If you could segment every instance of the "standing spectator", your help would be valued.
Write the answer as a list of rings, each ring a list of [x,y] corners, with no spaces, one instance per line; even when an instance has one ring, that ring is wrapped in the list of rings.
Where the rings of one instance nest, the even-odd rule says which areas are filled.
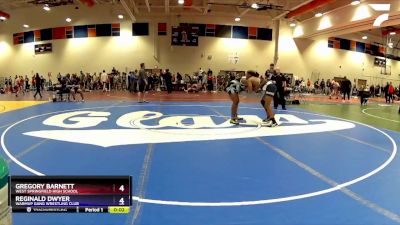
[[[13,81],[14,81],[13,84],[14,89],[17,87],[18,83],[18,77],[16,74],[15,77]]]
[[[270,63],[269,68],[270,69],[266,70],[265,75],[265,79],[270,79],[275,73],[275,65],[272,63]]]
[[[29,85],[30,87],[29,83],[29,79],[27,75],[25,77],[25,91],[28,92],[29,90]]]
[[[321,93],[324,94],[325,94],[325,82],[323,78],[320,83],[320,86],[319,86],[321,90]]]
[[[48,87],[51,86],[52,86],[52,73],[50,72],[48,72]]]
[[[198,73],[198,77],[197,77],[199,82],[202,82],[204,71],[203,72],[202,68],[200,68]]]
[[[147,89],[145,89],[150,91],[153,90],[154,86],[153,76],[152,73],[148,73],[150,74],[147,74],[147,78],[148,82]]]
[[[389,102],[390,104],[389,95],[389,83],[388,81],[386,85],[383,89],[383,91],[385,95],[385,102],[388,103]]]
[[[347,99],[346,98],[346,94],[348,98],[349,101],[350,99],[350,94],[352,86],[351,81],[347,79],[346,75],[343,80],[341,82],[341,91],[343,94],[343,100]]]
[[[317,81],[314,82],[314,86],[315,94],[318,94],[319,86],[320,83],[318,78]]]
[[[138,70],[135,70],[132,77],[133,81],[132,79],[133,88],[133,91],[136,93],[138,89]]]
[[[98,78],[96,72],[95,72],[92,77],[91,79],[91,83],[90,85],[92,90],[96,90],[97,88],[97,80]]]
[[[375,96],[380,96],[380,92],[381,88],[379,84],[375,87]]]
[[[326,82],[325,93],[326,95],[330,95],[331,89],[331,82],[329,78]]]
[[[166,88],[168,93],[172,93],[173,86],[172,79],[173,78],[169,70],[170,69],[166,69],[166,71],[164,77],[166,85]]]
[[[286,79],[284,75],[282,74],[281,73],[279,68],[276,68],[275,70],[275,74],[272,78],[273,82],[274,80],[277,88],[277,91],[274,96],[274,108],[277,109],[279,104],[281,104],[282,108],[282,110],[286,110],[285,103],[286,103],[285,98]]]
[[[302,78],[301,77],[300,88],[301,92],[305,92],[306,90],[306,83],[304,79]]]
[[[370,97],[375,97],[375,88],[373,84],[372,84],[369,89],[370,93]]]
[[[36,75],[33,75],[32,78],[31,82],[32,86],[32,89],[33,91],[36,86]]]
[[[388,93],[389,103],[391,102],[393,103],[394,101],[393,96],[395,92],[394,85],[393,87],[392,82],[390,82],[388,89]]]
[[[13,81],[11,76],[9,76],[8,85],[9,83],[9,92],[12,93],[13,91]]]
[[[5,93],[8,93],[9,90],[8,79],[9,78],[5,77]]]
[[[130,93],[132,91],[131,87],[132,89],[132,84],[133,74],[132,73],[134,72],[130,71],[128,74],[127,81],[128,82],[127,86]]]
[[[108,90],[107,85],[108,87],[108,81],[109,81],[107,73],[106,73],[104,69],[103,72],[101,74],[101,79],[100,77],[103,87],[103,92],[109,91]]]
[[[213,74],[213,72],[209,67],[207,73],[207,74],[211,74],[209,73]]]
[[[42,90],[43,92],[44,90],[45,81],[46,81],[42,75],[41,77],[41,83],[40,81]]]
[[[310,93],[311,91],[311,83],[310,79],[307,79],[307,92]]]
[[[18,97],[19,92],[21,91],[20,82],[20,78],[16,76],[15,81],[15,91],[16,95],[14,96]]]
[[[113,87],[114,77],[113,79],[114,75],[115,74],[111,73],[109,74],[108,75],[108,90],[111,91],[111,89],[115,88]]]
[[[211,70],[209,69],[207,73],[208,73],[207,76],[207,90],[211,92],[212,90],[213,92],[213,79],[214,81],[213,75]]]
[[[42,80],[38,73],[36,73],[36,75],[34,77],[35,82],[34,82],[36,89],[36,93],[34,95],[35,100],[37,95],[38,93],[41,99],[42,97],[41,90],[42,86],[41,81],[42,83]]]
[[[146,75],[145,66],[144,62],[143,64],[142,62],[140,65],[140,71],[139,71],[137,79],[139,92],[138,93],[138,102],[141,103],[147,103],[149,102],[144,99],[145,95],[145,89],[148,83]]]

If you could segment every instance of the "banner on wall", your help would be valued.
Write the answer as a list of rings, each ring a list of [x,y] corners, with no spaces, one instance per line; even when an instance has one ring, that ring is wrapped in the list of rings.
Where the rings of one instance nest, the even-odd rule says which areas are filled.
[[[192,27],[184,26],[186,27],[179,26],[181,27],[172,27],[172,40],[171,44],[173,45],[180,46],[198,46],[198,34],[199,28],[197,27]]]

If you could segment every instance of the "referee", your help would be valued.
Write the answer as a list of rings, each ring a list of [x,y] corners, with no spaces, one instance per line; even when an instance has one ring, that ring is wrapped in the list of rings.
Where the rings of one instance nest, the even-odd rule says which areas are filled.
[[[285,76],[281,73],[279,68],[276,68],[275,71],[274,75],[272,76],[272,80],[275,83],[277,90],[273,98],[274,102],[274,108],[277,109],[280,103],[281,107],[282,105],[282,110],[286,110],[286,106],[285,93],[286,81],[287,83]]]

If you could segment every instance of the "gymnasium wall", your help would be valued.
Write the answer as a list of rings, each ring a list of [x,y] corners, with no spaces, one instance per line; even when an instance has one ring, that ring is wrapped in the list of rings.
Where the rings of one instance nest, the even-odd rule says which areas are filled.
[[[56,8],[47,14],[41,9],[34,9],[31,13],[39,16],[31,18],[26,22],[20,22],[27,20],[22,16],[26,16],[25,10],[14,11],[12,20],[0,25],[0,72],[2,76],[10,74],[30,74],[35,71],[45,74],[49,72],[55,73],[77,72],[81,70],[93,72],[105,69],[110,71],[113,66],[122,71],[132,70],[138,68],[141,62],[145,62],[150,69],[156,66],[160,68],[170,68],[173,72],[190,73],[197,71],[200,66],[204,69],[211,68],[215,71],[230,69],[240,70],[257,69],[264,70],[273,58],[273,41],[250,40],[204,37],[199,37],[199,47],[191,47],[171,46],[170,26],[184,22],[195,23],[218,23],[236,25],[238,23],[221,18],[198,18],[194,17],[182,18],[161,16],[150,19],[142,18],[137,21],[150,22],[150,35],[142,37],[133,37],[131,21],[127,19],[123,20],[116,19],[119,10],[111,11],[103,7],[98,6],[93,9],[82,8],[78,10],[70,9],[75,14],[69,15]],[[84,38],[61,40],[53,40],[53,53],[39,55],[35,55],[33,49],[34,43],[12,45],[12,33],[30,30],[69,25],[64,21],[68,15],[73,19],[73,25],[80,24],[105,23],[121,23],[121,37],[113,37]],[[157,22],[167,22],[169,28],[167,36],[157,36]],[[229,56],[236,53],[241,57],[236,65],[229,62]],[[22,23],[28,23],[32,27],[24,30]],[[266,27],[266,23],[258,22],[257,26]],[[41,27],[34,27],[30,24],[39,24],[44,23]],[[238,25],[246,26],[245,20]],[[10,24],[17,20],[19,24]]]
[[[254,69],[263,73],[273,59],[274,53],[274,41],[249,40],[207,37],[199,37],[199,47],[189,47],[171,46],[170,27],[182,23],[209,23],[273,28],[272,21],[263,21],[256,17],[244,17],[240,23],[233,22],[233,18],[221,16],[195,17],[157,15],[150,18],[143,17],[138,18],[138,22],[150,22],[150,35],[142,37],[132,37],[131,21],[126,18],[122,20],[118,20],[116,15],[124,12],[120,7],[110,8],[99,6],[90,9],[82,6],[80,10],[56,8],[49,12],[45,12],[40,8],[18,10],[11,13],[12,19],[0,25],[0,76],[20,74],[30,75],[35,72],[45,74],[52,72],[53,76],[59,72],[70,73],[81,71],[96,72],[105,69],[109,71],[114,66],[121,71],[127,71],[138,68],[141,62],[145,62],[148,68],[158,67],[170,69],[174,72],[189,73],[196,71],[201,67],[205,69],[210,68],[216,72],[220,70],[243,70]],[[379,75],[381,68],[373,66],[374,57],[366,54],[329,48],[327,39],[314,40],[292,39],[292,28],[288,27],[286,22],[282,22],[279,41],[279,65],[282,71],[306,78],[329,78],[346,75],[351,79],[365,79],[371,82],[383,82],[383,79],[399,80],[400,66],[399,62],[389,60],[388,65],[391,65],[392,75]],[[64,21],[68,16],[73,19],[72,25],[80,25],[106,23],[121,23],[121,37],[106,37],[53,40],[53,53],[40,55],[35,55],[33,48],[34,43],[13,45],[12,34],[18,32],[69,25]],[[167,22],[169,28],[167,36],[157,36],[157,22]],[[229,60],[229,56],[237,53],[239,57],[238,64],[232,64]],[[26,29],[21,26],[25,23],[30,24],[30,28]]]
[[[355,79],[362,79],[367,80],[369,84],[382,84],[388,81],[391,81],[398,85],[400,82],[400,62],[388,59],[387,63],[391,68],[391,75],[385,75],[381,74],[381,67],[374,66],[374,61],[375,57],[368,54],[338,49],[328,48],[328,42],[327,38],[322,38],[314,40],[309,39],[291,38],[292,28],[282,25],[281,28],[279,45],[280,51],[280,57],[279,66],[285,70],[288,68],[296,75],[300,77],[316,79],[317,78],[331,79],[335,76],[346,76],[352,81]]]

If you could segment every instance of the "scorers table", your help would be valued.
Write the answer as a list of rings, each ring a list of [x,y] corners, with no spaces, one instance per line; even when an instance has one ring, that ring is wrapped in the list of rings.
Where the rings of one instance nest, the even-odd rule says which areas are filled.
[[[108,213],[129,213],[132,200],[131,186],[132,182],[130,176],[45,176],[41,177],[33,176],[10,176],[9,181],[9,203],[14,213]]]

